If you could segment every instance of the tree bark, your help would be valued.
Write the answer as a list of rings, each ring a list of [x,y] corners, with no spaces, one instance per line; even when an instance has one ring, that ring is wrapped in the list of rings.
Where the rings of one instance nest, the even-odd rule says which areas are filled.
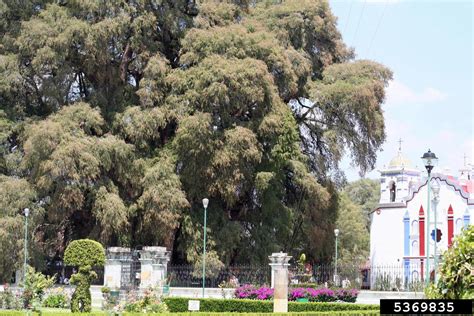
[[[127,44],[124,51],[120,65],[120,77],[123,83],[126,83],[127,79],[127,76],[128,66],[132,56],[133,51],[132,50],[129,43],[127,43]]]

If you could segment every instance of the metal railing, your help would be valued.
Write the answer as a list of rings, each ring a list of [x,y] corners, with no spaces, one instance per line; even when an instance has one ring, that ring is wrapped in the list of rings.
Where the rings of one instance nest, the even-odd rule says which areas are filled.
[[[290,283],[293,286],[303,283],[308,283],[320,285],[337,286],[343,285],[352,288],[382,291],[421,291],[423,288],[423,276],[421,272],[423,268],[420,262],[412,262],[405,264],[377,265],[338,264],[338,273],[336,277],[334,264],[320,264],[307,266],[303,269],[295,266],[290,268]]]
[[[228,287],[235,286],[239,284],[265,284],[269,285],[271,281],[271,270],[269,265],[263,266],[257,266],[239,265],[237,266],[229,266],[216,271],[210,275],[206,275],[206,287],[216,288],[220,286],[223,287]],[[171,287],[202,287],[202,278],[198,271],[192,265],[173,265],[168,267],[168,282]]]
[[[63,284],[67,285],[72,275],[76,272],[77,268],[69,266],[55,265],[48,265],[46,270],[42,273],[49,276],[56,276],[56,284]],[[104,285],[104,267],[93,267],[92,270],[96,272],[97,278],[93,279],[91,283],[93,285]]]
[[[411,261],[407,264],[377,265],[338,264],[338,276],[334,275],[334,264],[318,264],[301,266],[293,265],[289,267],[289,285],[295,287],[302,285],[315,286],[340,286],[344,284],[346,287],[382,291],[422,291],[424,274],[422,265],[420,261]],[[206,287],[234,287],[244,284],[252,284],[259,286],[271,284],[271,269],[269,265],[254,266],[248,265],[233,265],[216,270],[208,271],[206,278]],[[172,287],[202,287],[202,279],[200,270],[191,265],[169,265],[167,271],[167,284]],[[49,266],[45,274],[57,276],[57,283],[64,284],[64,279],[69,279],[73,272],[73,268],[60,266],[54,267]],[[104,284],[104,267],[95,269],[98,276],[92,283],[99,286]]]

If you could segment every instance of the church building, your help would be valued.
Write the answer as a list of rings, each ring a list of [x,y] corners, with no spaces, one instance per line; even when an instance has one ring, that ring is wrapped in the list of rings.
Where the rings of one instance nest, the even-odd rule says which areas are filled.
[[[438,256],[438,261],[442,260],[440,254],[452,245],[453,239],[463,228],[474,223],[474,173],[473,166],[465,164],[456,177],[449,171],[435,167],[431,172],[431,187],[428,206],[428,175],[426,170],[419,170],[403,155],[400,147],[398,153],[390,162],[388,166],[379,171],[381,190],[380,203],[371,215],[370,242],[370,262],[372,267],[383,266],[401,267],[404,282],[422,281],[425,277],[427,254],[429,258],[429,272],[433,270],[435,249]]]

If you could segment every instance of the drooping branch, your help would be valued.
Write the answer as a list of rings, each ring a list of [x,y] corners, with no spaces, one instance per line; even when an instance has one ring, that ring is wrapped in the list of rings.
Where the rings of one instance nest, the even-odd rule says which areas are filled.
[[[128,66],[131,60],[131,59],[133,52],[132,48],[131,48],[129,43],[127,43],[121,60],[120,67],[120,77],[122,82],[125,83],[127,82],[127,76]]]

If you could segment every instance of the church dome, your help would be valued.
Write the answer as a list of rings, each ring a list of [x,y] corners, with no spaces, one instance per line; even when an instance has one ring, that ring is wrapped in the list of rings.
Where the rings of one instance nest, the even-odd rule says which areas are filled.
[[[411,161],[403,155],[401,151],[398,151],[398,154],[390,161],[389,166],[390,169],[407,168],[411,168],[412,166]]]

